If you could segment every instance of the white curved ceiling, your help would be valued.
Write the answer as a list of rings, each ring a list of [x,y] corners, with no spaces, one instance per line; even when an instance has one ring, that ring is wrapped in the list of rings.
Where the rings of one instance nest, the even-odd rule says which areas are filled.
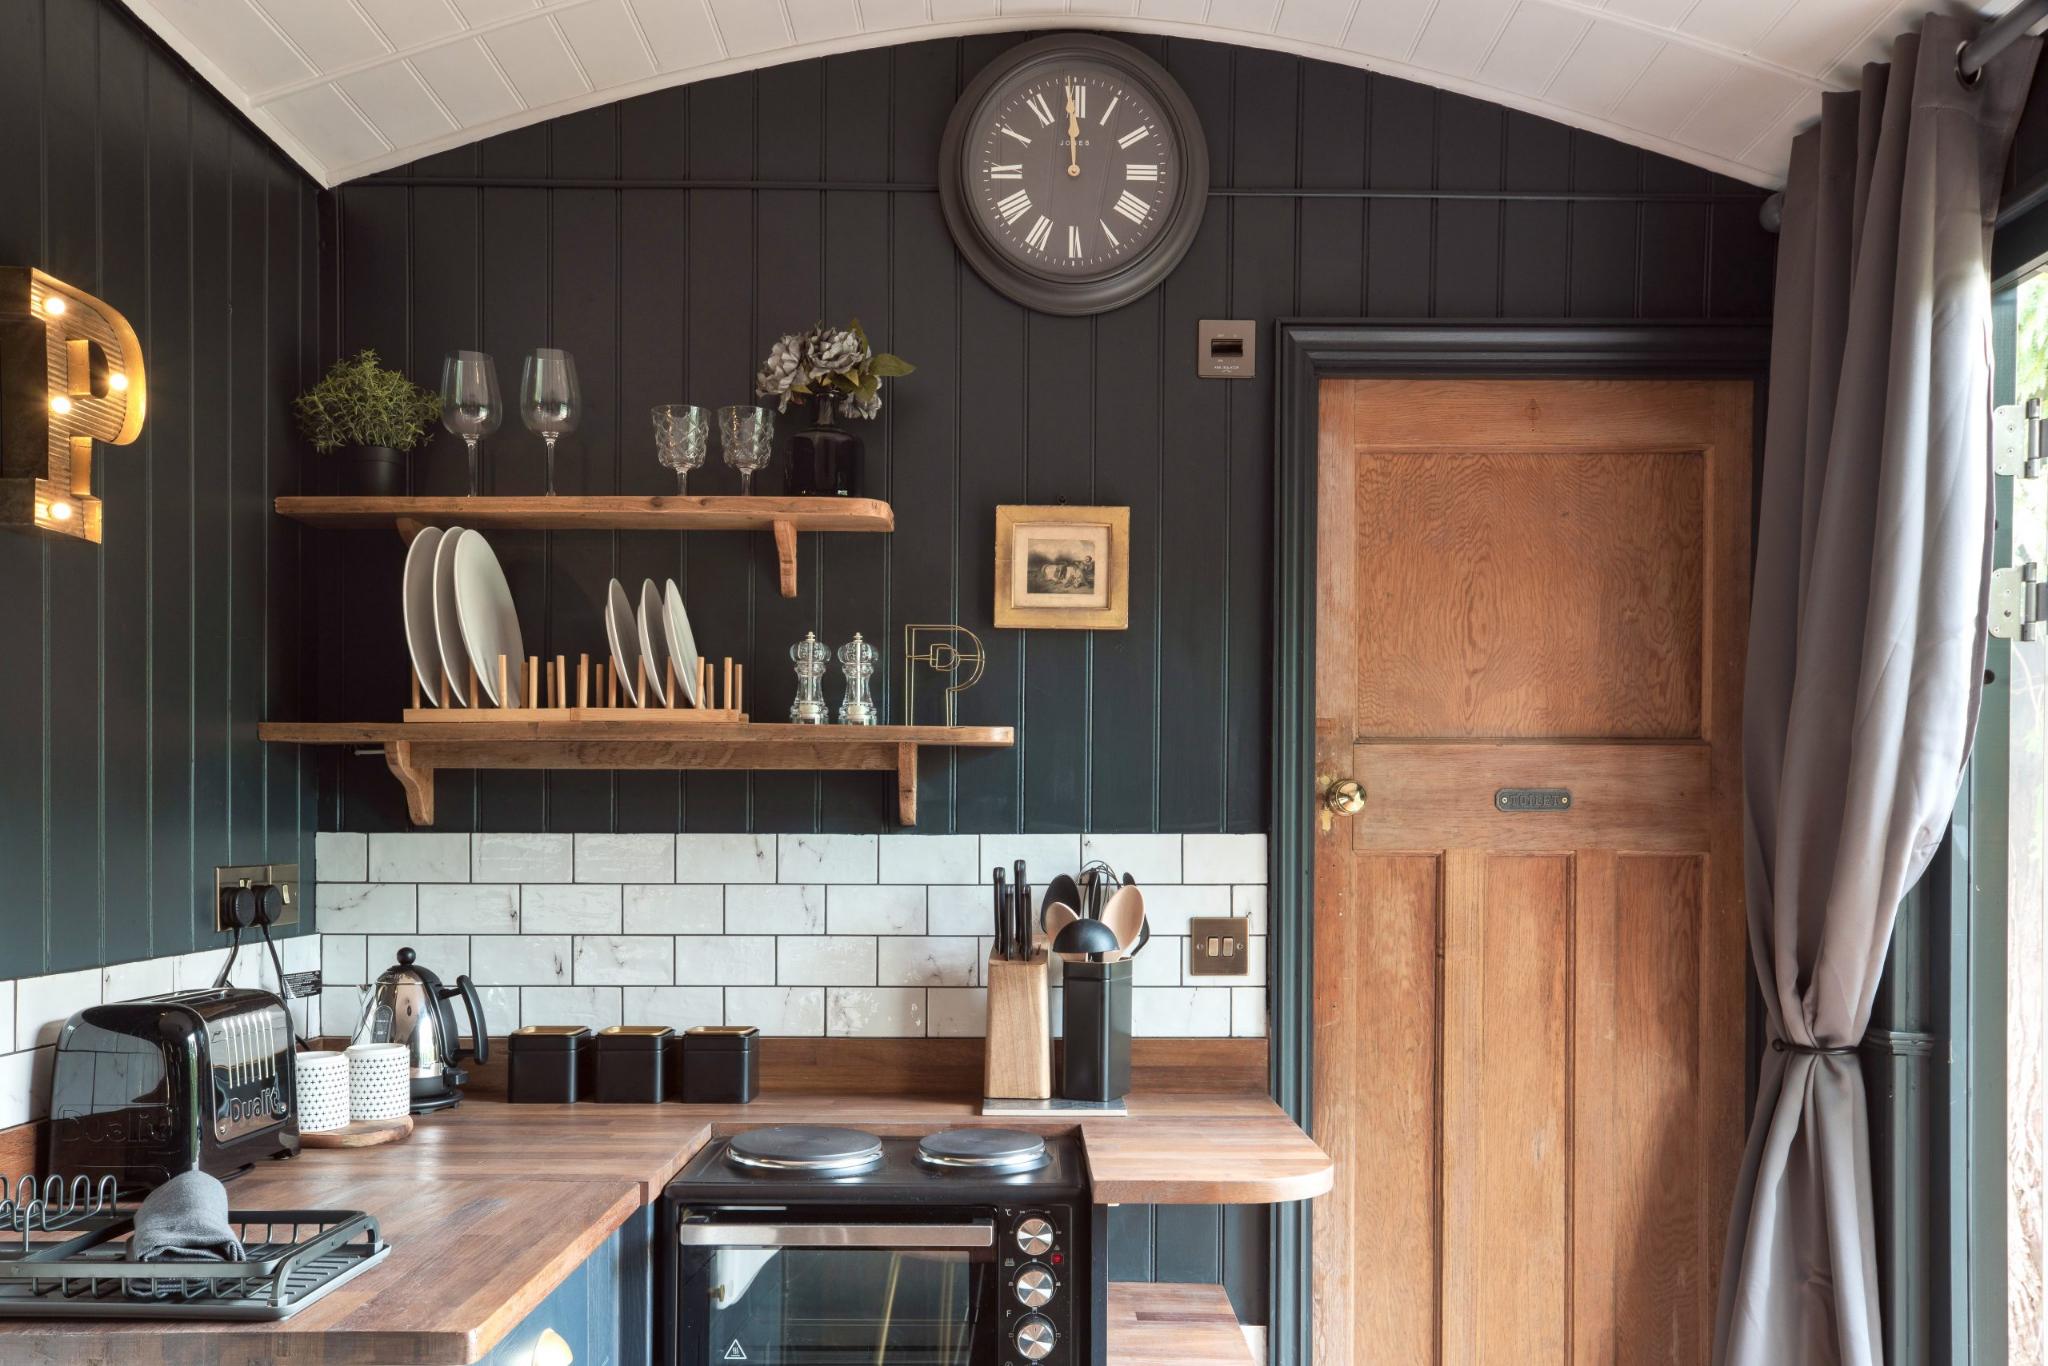
[[[1930,0],[127,0],[128,6],[323,184],[332,185],[489,135],[649,90],[795,59],[926,38],[1044,26],[1137,31],[1273,48],[1381,71],[1539,114],[1762,185],[1781,181],[1793,132],[1817,114],[1821,92],[1854,84],[1862,62],[1883,57],[1892,35],[1913,25]]]

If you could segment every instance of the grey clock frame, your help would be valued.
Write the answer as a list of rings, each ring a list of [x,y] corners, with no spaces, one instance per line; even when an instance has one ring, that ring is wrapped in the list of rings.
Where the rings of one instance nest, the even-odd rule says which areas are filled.
[[[942,138],[939,161],[939,191],[944,218],[957,249],[978,275],[998,292],[1037,311],[1061,316],[1084,316],[1112,310],[1154,289],[1183,260],[1200,226],[1209,196],[1209,155],[1204,133],[1192,104],[1176,80],[1161,65],[1126,43],[1094,34],[1057,34],[1024,43],[1002,55],[970,80],[951,113]],[[994,89],[1024,67],[1041,63],[1057,52],[1117,68],[1152,92],[1184,158],[1183,186],[1160,233],[1135,259],[1113,273],[1092,280],[1066,280],[1029,269],[1000,251],[970,204],[969,180],[972,170],[962,158],[968,132]]]

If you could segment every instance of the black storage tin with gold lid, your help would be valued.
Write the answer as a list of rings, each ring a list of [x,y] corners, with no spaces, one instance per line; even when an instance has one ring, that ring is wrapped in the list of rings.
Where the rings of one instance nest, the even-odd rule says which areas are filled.
[[[720,1025],[694,1027],[684,1033],[683,1100],[689,1103],[750,1103],[757,1095],[761,1031],[750,1025]]]
[[[617,1025],[599,1031],[595,1038],[596,1100],[605,1103],[661,1103],[666,1097],[664,1053],[674,1031],[666,1025]]]
[[[539,1025],[522,1027],[507,1036],[508,1076],[508,1100],[513,1103],[573,1103],[591,1098],[594,1051],[590,1028],[578,1025]]]

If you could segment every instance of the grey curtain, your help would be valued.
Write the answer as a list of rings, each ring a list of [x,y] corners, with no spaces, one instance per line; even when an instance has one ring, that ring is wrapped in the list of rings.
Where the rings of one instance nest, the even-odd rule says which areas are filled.
[[[2039,44],[2023,40],[1966,89],[1955,74],[1956,49],[1970,32],[1948,17],[1928,16],[1919,35],[1898,39],[1891,64],[1866,67],[1861,91],[1827,95],[1820,125],[1795,140],[1784,209],[1745,696],[1746,872],[1751,945],[1772,1035],[1732,1215],[1717,1321],[1715,1361],[1723,1366],[1877,1366],[1881,1359],[1866,1102],[1855,1050],[1867,1027],[1899,900],[1930,861],[1950,816],[1978,713],[1990,545],[1988,245],[2003,165]]]

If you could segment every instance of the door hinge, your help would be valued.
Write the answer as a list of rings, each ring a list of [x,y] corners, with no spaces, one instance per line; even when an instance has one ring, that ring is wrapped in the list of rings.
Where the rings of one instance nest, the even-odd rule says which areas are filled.
[[[1993,437],[1994,472],[2002,477],[2039,478],[2048,464],[2043,458],[2043,408],[2041,398],[2029,398],[2024,404],[2001,405],[1994,408]]]
[[[2033,642],[2048,639],[2048,590],[2048,585],[2044,585],[2042,565],[2030,561],[2017,567],[1996,569],[1992,572],[1990,590],[1989,633],[1993,638]]]

